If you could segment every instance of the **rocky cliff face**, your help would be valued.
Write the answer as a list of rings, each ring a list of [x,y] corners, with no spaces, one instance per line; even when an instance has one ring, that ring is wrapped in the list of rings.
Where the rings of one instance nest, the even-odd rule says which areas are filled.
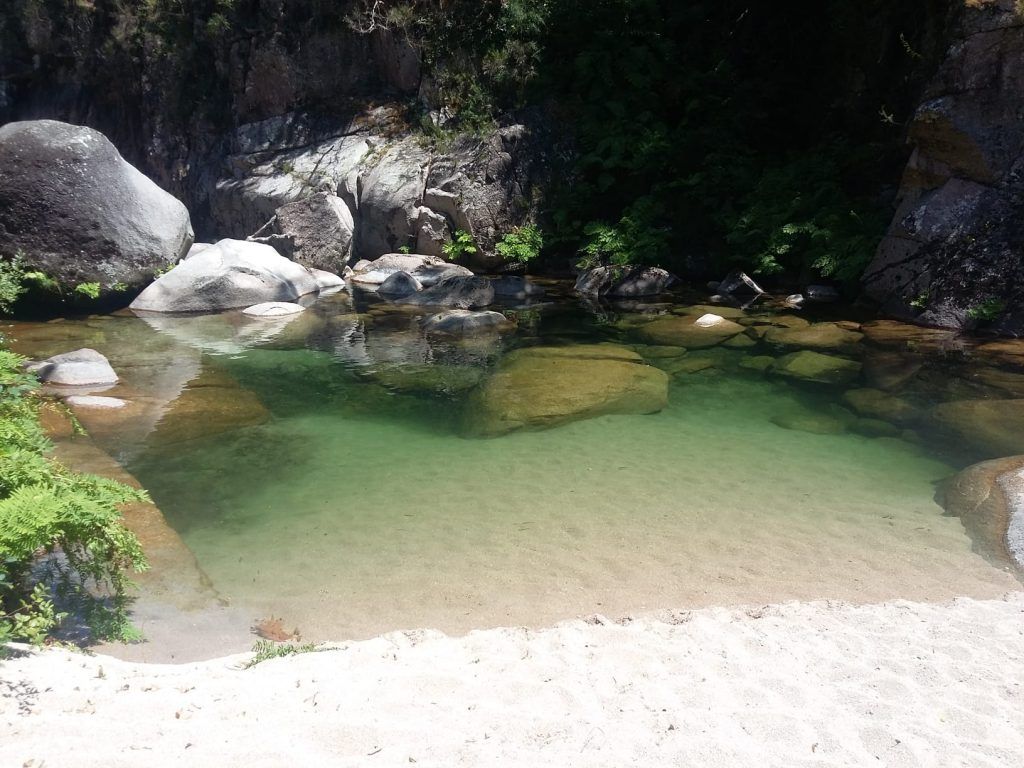
[[[910,137],[914,150],[902,180],[897,214],[863,280],[865,293],[887,312],[928,324],[961,328],[985,326],[1002,333],[1024,333],[1024,10],[1016,0],[967,0],[947,57],[929,86],[911,124]]]

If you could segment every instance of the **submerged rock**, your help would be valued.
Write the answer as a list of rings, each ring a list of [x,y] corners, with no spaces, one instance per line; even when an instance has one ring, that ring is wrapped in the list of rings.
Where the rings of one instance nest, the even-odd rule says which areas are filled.
[[[28,365],[28,369],[36,374],[43,383],[68,386],[111,385],[117,383],[119,379],[106,357],[94,349],[85,348],[53,356],[41,362]]]
[[[768,330],[764,337],[769,343],[782,346],[821,350],[852,351],[861,340],[863,336],[858,332],[845,329],[834,323],[816,323],[801,327],[775,327]]]
[[[983,462],[969,467],[958,474],[943,488],[943,504],[947,512],[958,516],[980,552],[1001,562],[1010,562],[1024,572],[1024,456],[1015,456]]]
[[[103,290],[118,285],[128,289],[143,287],[155,273],[183,258],[194,240],[189,215],[184,205],[124,160],[110,141],[94,129],[48,120],[9,123],[0,128],[0,232],[4,233],[0,246],[2,255],[21,253],[27,268],[44,273],[68,290],[82,283],[98,283]]]
[[[846,384],[857,378],[861,370],[860,363],[846,359],[807,350],[786,355],[775,360],[769,370],[775,374],[806,381],[827,384]]]
[[[243,307],[265,302],[289,302],[318,290],[317,281],[306,268],[281,256],[271,247],[258,243],[225,239],[186,260],[159,278],[143,291],[130,306],[134,310],[157,312],[210,312]]]
[[[430,316],[423,322],[423,327],[426,333],[448,335],[464,335],[476,332],[485,331],[506,330],[511,328],[515,325],[499,312],[488,311],[480,312],[465,310],[452,310]]]
[[[966,400],[943,403],[932,408],[930,416],[939,428],[991,457],[1024,453],[1024,399],[1007,399],[1003,400]]]
[[[907,401],[883,391],[869,388],[848,390],[843,396],[844,401],[848,404],[858,413],[864,416],[880,419],[888,422],[903,423],[914,421],[919,415],[918,409]]]
[[[705,314],[699,317],[688,315],[684,316],[670,315],[660,317],[642,326],[638,331],[641,338],[652,344],[678,346],[694,349],[712,347],[743,332],[745,327],[714,314]]]
[[[643,364],[635,352],[621,347],[617,353],[608,345],[584,345],[578,348],[570,347],[520,349],[506,356],[494,374],[471,394],[464,416],[463,432],[470,436],[494,436],[521,429],[547,428],[582,419],[609,414],[644,414],[659,411],[667,405],[669,376],[663,371]]]
[[[397,303],[421,306],[441,306],[468,309],[483,307],[494,302],[494,291],[490,281],[485,278],[477,277],[451,276],[442,279],[434,285],[419,292],[398,299]]]
[[[384,387],[399,392],[430,394],[439,393],[452,395],[462,393],[478,385],[483,376],[483,369],[477,366],[463,365],[421,364],[417,365],[392,365],[384,366],[373,372],[372,378]]]

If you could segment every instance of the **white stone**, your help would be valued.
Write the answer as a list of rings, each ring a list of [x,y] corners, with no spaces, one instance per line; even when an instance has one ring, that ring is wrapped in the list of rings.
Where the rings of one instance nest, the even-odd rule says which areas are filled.
[[[266,302],[243,309],[243,314],[256,317],[277,317],[295,314],[302,312],[306,309],[298,304],[286,302]]]
[[[709,313],[703,315],[697,319],[694,323],[697,327],[706,328],[710,328],[718,325],[726,319],[716,314]]]
[[[127,405],[126,401],[118,398],[88,395],[76,395],[65,398],[65,403],[75,408],[119,409]]]

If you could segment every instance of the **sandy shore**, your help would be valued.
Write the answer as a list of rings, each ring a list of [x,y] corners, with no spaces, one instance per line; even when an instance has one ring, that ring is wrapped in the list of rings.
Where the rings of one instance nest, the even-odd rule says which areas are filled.
[[[452,638],[430,631],[398,633],[240,669],[247,655],[176,666],[139,664],[57,650],[29,654],[0,665],[0,765],[7,766],[497,766],[1019,766],[1024,752],[1024,591],[995,601],[960,600],[945,604],[899,602],[862,606],[827,602],[795,603],[751,609],[710,609],[611,622],[602,619],[568,622],[547,630],[497,629]]]

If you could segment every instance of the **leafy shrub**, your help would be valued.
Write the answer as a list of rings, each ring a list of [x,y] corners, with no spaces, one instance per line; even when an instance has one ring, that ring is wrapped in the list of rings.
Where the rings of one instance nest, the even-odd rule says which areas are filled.
[[[543,237],[539,229],[534,225],[527,225],[516,228],[505,234],[495,247],[496,252],[509,262],[516,264],[525,264],[538,257],[543,246]]]
[[[24,278],[24,271],[21,257],[17,255],[9,259],[0,259],[0,313],[10,313],[17,301],[25,293]]]
[[[670,230],[658,222],[660,207],[651,198],[642,198],[626,210],[625,214],[615,226],[600,222],[591,222],[584,227],[585,242],[577,268],[588,269],[599,265],[626,266],[664,263],[667,257],[671,234]]]
[[[477,253],[477,249],[473,237],[467,232],[463,230],[457,230],[452,240],[444,244],[442,248],[445,257],[450,261],[457,261],[464,256]]]
[[[1005,301],[993,298],[984,301],[968,310],[966,315],[969,319],[984,323],[992,322],[999,318],[1005,311],[1007,306]]]
[[[137,636],[128,619],[128,569],[142,570],[147,566],[137,538],[122,523],[118,504],[148,500],[146,493],[102,477],[73,472],[45,456],[50,446],[38,419],[35,378],[24,372],[22,357],[0,348],[0,568],[0,641],[18,639],[39,642],[64,618],[54,607],[54,597],[79,613],[96,638],[130,639]]]
[[[98,299],[100,295],[101,287],[98,282],[86,282],[75,285],[75,293],[91,299]]]

